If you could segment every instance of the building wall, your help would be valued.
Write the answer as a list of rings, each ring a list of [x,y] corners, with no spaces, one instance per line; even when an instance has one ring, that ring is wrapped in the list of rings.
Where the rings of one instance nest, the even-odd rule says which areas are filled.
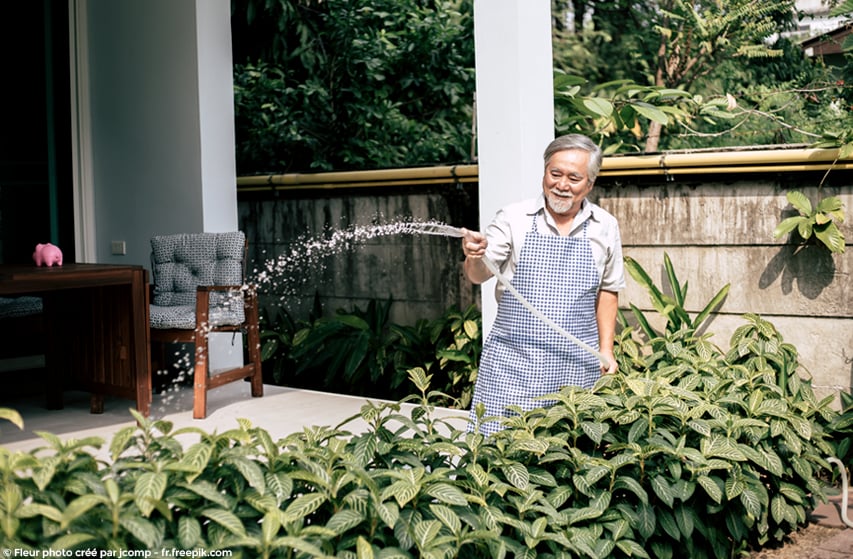
[[[79,88],[86,93],[78,99],[78,125],[87,130],[78,147],[78,166],[83,166],[77,186],[81,198],[91,197],[91,215],[81,209],[75,220],[93,231],[93,238],[80,241],[95,244],[80,251],[86,261],[149,265],[151,236],[166,233],[234,230],[237,224],[230,18],[229,0],[75,0],[76,17],[73,33],[78,66],[74,70]],[[111,241],[124,241],[127,254],[113,254]]]
[[[818,246],[799,247],[771,237],[774,227],[791,211],[785,196],[788,190],[799,189],[814,200],[822,174],[798,174],[684,178],[634,181],[600,178],[593,197],[620,220],[625,254],[637,260],[661,287],[665,284],[663,268],[664,253],[669,254],[680,282],[689,284],[687,307],[697,313],[726,283],[732,284],[728,296],[707,329],[714,343],[726,350],[732,332],[743,323],[743,313],[756,313],[776,325],[786,341],[797,347],[803,364],[812,375],[819,396],[853,387],[853,294],[850,279],[853,268],[850,250],[837,256]],[[307,254],[318,246],[305,239],[331,239],[334,233],[350,226],[394,221],[398,218],[433,219],[458,226],[477,227],[477,186],[444,186],[398,191],[360,191],[331,196],[287,193],[276,196],[239,196],[239,224],[250,236],[255,269],[285,253],[300,284],[288,283],[289,294],[266,286],[266,302],[279,303],[304,319],[317,292],[328,311],[357,304],[363,307],[369,299],[393,297],[392,321],[402,323],[438,316],[449,306],[479,302],[479,289],[469,285],[460,272],[461,251],[457,239],[393,235],[372,239],[362,245],[329,254],[317,260]],[[833,172],[821,195],[840,195],[848,211],[853,207],[853,173]],[[647,293],[629,277],[627,289],[620,295],[620,306],[626,309],[630,303],[654,315]],[[849,221],[842,226],[849,245],[853,235]]]

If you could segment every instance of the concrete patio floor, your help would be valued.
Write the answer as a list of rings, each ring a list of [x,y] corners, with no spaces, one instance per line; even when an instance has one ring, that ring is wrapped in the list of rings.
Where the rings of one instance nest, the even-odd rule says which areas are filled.
[[[252,424],[268,431],[274,441],[310,426],[335,426],[358,413],[369,400],[379,404],[382,400],[320,392],[269,385],[264,385],[264,397],[251,398],[249,384],[237,382],[217,388],[208,394],[208,417],[201,420],[192,419],[192,389],[187,387],[153,396],[150,417],[172,421],[175,429],[188,426],[197,427],[209,432],[221,432],[238,426],[237,419],[248,419]],[[46,410],[43,395],[35,394],[0,397],[0,406],[15,409],[23,416],[25,430],[20,430],[10,422],[0,421],[0,445],[9,449],[27,451],[47,445],[45,441],[35,434],[39,431],[47,431],[65,440],[96,436],[105,439],[106,443],[102,448],[104,458],[112,435],[120,429],[136,423],[128,411],[133,401],[106,397],[103,414],[91,414],[89,410],[89,393],[70,391],[64,393],[64,410]],[[456,428],[465,429],[467,412],[436,407],[436,417],[448,418]],[[367,425],[359,419],[345,426],[347,431],[356,432],[364,430]],[[404,405],[404,412],[407,416],[413,405]]]

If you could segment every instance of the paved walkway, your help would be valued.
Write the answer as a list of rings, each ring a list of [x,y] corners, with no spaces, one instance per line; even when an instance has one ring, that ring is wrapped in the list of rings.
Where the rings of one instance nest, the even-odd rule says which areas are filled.
[[[841,515],[842,494],[830,497],[827,503],[819,505],[812,513],[812,520],[821,525],[842,529],[837,533],[820,544],[811,557],[815,559],[853,559],[853,528],[847,526],[843,523]],[[853,490],[848,490],[848,507],[853,501]],[[846,513],[848,519],[853,520],[853,511],[849,510]]]

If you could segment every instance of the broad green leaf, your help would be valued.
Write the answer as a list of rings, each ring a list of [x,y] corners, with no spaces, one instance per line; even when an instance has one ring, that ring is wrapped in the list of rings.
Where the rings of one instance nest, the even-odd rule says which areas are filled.
[[[415,523],[414,528],[415,539],[419,547],[423,550],[431,547],[432,540],[438,535],[442,525],[438,520],[426,520]]]
[[[659,524],[664,530],[674,541],[681,541],[681,531],[677,522],[671,511],[665,508],[661,508],[658,512],[657,516]]]
[[[641,503],[637,508],[637,519],[636,528],[644,539],[650,538],[654,532],[657,526],[657,520],[654,507],[651,504]]]
[[[376,506],[377,513],[388,529],[393,529],[399,518],[399,513],[400,511],[396,503],[390,502],[385,503],[381,503]]]
[[[429,486],[424,492],[428,495],[447,505],[466,506],[468,503],[464,492],[449,483],[439,483],[434,485]]]
[[[308,557],[325,558],[329,556],[322,552],[324,551],[303,538],[287,536],[273,540],[271,547],[274,549],[279,549],[288,550],[289,554],[293,550],[297,550]]]
[[[607,424],[599,422],[592,422],[584,421],[580,425],[585,434],[596,444],[600,444],[604,435],[608,432],[609,428]]]
[[[149,520],[134,514],[126,514],[121,516],[119,521],[120,525],[148,548],[153,550],[160,542],[160,533],[156,526]]]
[[[698,484],[704,489],[706,493],[712,500],[718,504],[722,502],[723,490],[721,486],[715,479],[708,476],[702,475],[697,478]]]
[[[585,107],[594,114],[609,118],[613,113],[613,105],[607,99],[599,98],[585,98],[582,102]]]
[[[23,431],[24,425],[22,417],[19,412],[15,410],[7,408],[0,408],[0,419],[4,419],[9,421],[19,428]]]
[[[191,483],[181,485],[181,486],[218,505],[226,509],[230,509],[233,505],[233,497],[220,492],[215,485],[208,481],[204,480],[196,480]]]
[[[639,114],[652,121],[657,122],[665,126],[669,123],[669,119],[666,114],[657,108],[649,104],[640,102],[632,102],[631,105]]]
[[[375,556],[372,547],[368,541],[362,536],[358,536],[356,544],[356,559],[374,559]]]
[[[293,480],[283,472],[272,473],[271,471],[264,474],[267,489],[274,495],[279,502],[290,497],[293,489]]]
[[[638,557],[647,559],[650,557],[644,548],[637,542],[633,540],[621,539],[616,542],[616,546],[626,555],[630,557]]]
[[[631,492],[644,504],[648,504],[648,495],[645,489],[641,483],[632,477],[626,476],[618,476],[614,483],[614,490],[619,489],[623,489]]]
[[[656,496],[670,508],[673,506],[674,500],[674,495],[670,486],[663,476],[654,476],[651,480],[651,486]]]
[[[109,505],[107,497],[103,495],[89,494],[84,494],[70,502],[62,514],[62,521],[60,525],[62,529],[66,529],[70,523],[83,515],[92,508],[98,505]],[[9,504],[8,499],[6,499],[6,507]]]
[[[449,507],[443,505],[431,504],[428,506],[437,519],[441,521],[454,535],[458,536],[462,529],[462,524],[458,514]]]
[[[478,486],[483,487],[488,483],[488,475],[486,472],[479,464],[474,463],[466,466],[466,471],[471,478],[476,482]]]
[[[148,517],[151,513],[157,501],[161,500],[165,491],[168,480],[167,474],[160,472],[145,472],[140,475],[135,484],[134,489],[134,499],[137,506],[143,516]]]
[[[674,516],[682,535],[686,539],[693,538],[694,520],[693,512],[691,508],[683,504],[679,504],[674,511]]]
[[[841,231],[834,222],[828,224],[825,228],[818,228],[814,229],[815,236],[834,253],[841,254],[845,252],[845,237]]]
[[[326,496],[320,493],[308,493],[297,497],[289,504],[285,510],[285,517],[287,522],[293,522],[304,518],[318,509],[327,500]]]
[[[216,508],[208,508],[201,511],[199,515],[208,519],[227,530],[231,533],[238,536],[245,536],[246,534],[244,526],[238,517],[231,512],[227,510]]]
[[[53,541],[50,545],[50,549],[55,550],[65,550],[78,549],[85,544],[92,541],[96,537],[91,534],[77,533],[73,533],[71,534],[65,534]]]
[[[761,514],[761,502],[757,493],[752,488],[744,488],[740,495],[741,502],[749,515],[753,518],[760,518]]]
[[[418,486],[407,481],[402,480],[394,483],[383,490],[382,496],[382,500],[384,500],[389,496],[393,496],[400,507],[403,507],[416,496],[419,490]]]
[[[183,549],[193,549],[201,542],[202,534],[202,530],[201,525],[195,517],[189,516],[181,516],[178,520],[178,527],[177,534],[178,542]]]
[[[821,199],[818,203],[816,208],[816,212],[821,213],[830,213],[837,212],[843,208],[843,203],[840,197],[835,196],[831,196]]]
[[[501,469],[509,482],[515,487],[522,490],[526,490],[529,485],[529,474],[527,469],[522,463],[511,463],[502,467]]]
[[[466,320],[464,323],[464,330],[467,336],[471,339],[477,339],[479,335],[479,327],[477,322],[473,320]]]
[[[359,525],[364,519],[363,513],[350,509],[344,509],[335,513],[326,524],[326,527],[333,531],[338,536],[342,535],[349,530]]]
[[[790,233],[799,227],[800,223],[807,220],[807,218],[800,216],[793,216],[785,219],[775,228],[773,234],[774,238],[779,238]]]
[[[813,211],[812,205],[809,199],[802,192],[796,191],[789,191],[786,195],[787,200],[801,215],[810,216]]]
[[[798,234],[804,239],[808,239],[812,236],[813,228],[813,222],[808,219],[807,220],[803,220],[798,223],[797,230]]]

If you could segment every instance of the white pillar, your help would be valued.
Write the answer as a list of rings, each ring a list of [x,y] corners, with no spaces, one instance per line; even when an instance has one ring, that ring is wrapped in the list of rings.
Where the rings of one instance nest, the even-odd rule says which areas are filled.
[[[499,209],[506,204],[538,194],[543,170],[542,152],[554,136],[553,81],[550,2],[546,0],[474,0],[476,69],[480,223],[483,229]],[[494,278],[482,286],[484,334],[488,333],[494,320],[497,306],[494,296]]]

